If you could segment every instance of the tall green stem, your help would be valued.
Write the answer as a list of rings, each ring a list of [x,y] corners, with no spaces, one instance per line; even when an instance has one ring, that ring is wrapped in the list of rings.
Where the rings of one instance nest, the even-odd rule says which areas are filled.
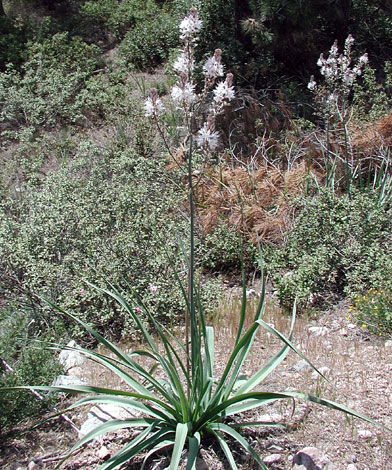
[[[197,354],[196,329],[195,303],[194,292],[194,228],[195,222],[194,199],[193,193],[192,168],[193,138],[191,131],[189,137],[188,166],[188,181],[189,193],[188,198],[190,210],[190,245],[188,271],[188,295],[189,309],[187,317],[187,346],[188,358],[189,356],[189,343],[191,346],[191,365],[187,360],[187,370],[189,376],[190,370],[192,366],[192,383],[194,378],[196,354]],[[190,392],[188,385],[188,396]],[[189,330],[189,323],[190,325],[190,333]]]

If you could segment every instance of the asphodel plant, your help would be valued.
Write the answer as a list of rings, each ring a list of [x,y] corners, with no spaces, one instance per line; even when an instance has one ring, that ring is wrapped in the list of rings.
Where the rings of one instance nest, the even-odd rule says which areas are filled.
[[[219,143],[219,136],[214,127],[214,118],[234,96],[231,74],[215,86],[215,80],[223,74],[220,50],[204,64],[205,86],[200,95],[196,95],[193,80],[193,53],[198,33],[202,24],[195,9],[191,9],[190,15],[181,22],[180,29],[185,48],[173,66],[178,72],[179,79],[171,94],[183,114],[186,132],[184,143],[187,149],[188,192],[190,215],[190,251],[188,259],[188,276],[185,282],[176,274],[185,302],[188,328],[184,343],[156,321],[154,314],[134,291],[131,304],[127,296],[112,286],[109,290],[90,285],[104,295],[111,296],[134,322],[144,339],[145,349],[126,353],[75,316],[46,300],[51,307],[80,325],[95,338],[107,353],[77,348],[78,352],[117,375],[124,387],[116,389],[95,386],[43,387],[17,387],[30,389],[58,391],[84,396],[62,413],[86,405],[108,403],[128,409],[131,415],[126,419],[112,419],[94,429],[76,443],[69,452],[68,456],[91,440],[112,431],[134,428],[139,430],[123,447],[100,466],[100,470],[116,469],[139,454],[143,455],[142,470],[152,454],[165,450],[171,453],[169,470],[177,470],[180,462],[186,460],[186,470],[193,470],[204,438],[213,436],[220,446],[231,468],[238,468],[229,444],[235,440],[263,469],[267,468],[262,459],[242,435],[241,428],[259,426],[267,423],[242,418],[244,413],[279,400],[305,400],[332,408],[375,424],[371,419],[335,402],[306,394],[287,391],[273,392],[262,390],[261,384],[284,359],[291,350],[317,370],[291,342],[295,319],[295,306],[288,336],[283,335],[262,319],[265,300],[264,282],[258,306],[251,326],[245,330],[246,302],[246,289],[244,280],[238,329],[233,349],[221,374],[216,375],[214,353],[214,328],[206,324],[198,283],[195,278],[194,247],[194,210],[192,169],[193,141],[202,150],[215,149]],[[241,369],[250,353],[260,326],[283,342],[281,350],[250,377],[245,379]],[[145,104],[146,114],[159,125],[164,108],[156,90],[152,90]],[[207,99],[214,86],[208,118],[195,135],[197,107],[202,99]],[[153,336],[143,322],[142,317],[155,327]]]

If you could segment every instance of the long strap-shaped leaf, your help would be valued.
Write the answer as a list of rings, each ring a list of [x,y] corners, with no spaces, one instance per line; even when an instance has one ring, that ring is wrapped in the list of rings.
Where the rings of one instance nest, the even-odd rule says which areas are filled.
[[[135,297],[145,313],[154,326],[156,332],[162,341],[166,352],[166,357],[160,354],[156,346],[154,351],[159,362],[167,375],[167,378],[171,381],[173,386],[172,376],[173,372],[179,380],[176,363],[180,368],[189,386],[190,386],[190,379],[187,373],[186,368],[183,364],[177,352],[164,333],[163,328],[151,313],[148,307],[144,303],[140,296],[137,292],[132,291]],[[137,315],[134,313],[129,305],[120,293],[112,286],[113,292],[105,291],[107,293],[117,300],[121,299],[121,304],[137,323],[141,325],[142,323]],[[143,336],[147,330],[143,326],[144,330],[142,330]],[[172,358],[175,357],[176,361]]]
[[[331,384],[330,380],[321,373],[313,364],[310,360],[306,358],[302,352],[287,338],[281,333],[273,327],[261,319],[260,319],[255,322],[262,326],[270,332],[276,336],[290,348],[299,356],[304,360],[322,377],[328,382]]]
[[[132,370],[143,377],[149,383],[154,387],[156,391],[162,394],[166,398],[168,398],[166,391],[152,375],[128,356],[128,363],[125,364],[121,361],[109,357],[100,353],[80,348],[71,348],[67,347],[68,350],[72,349],[88,357],[93,361],[102,365],[113,372],[128,384],[132,388],[139,393],[151,396],[155,396],[150,391],[137,380],[135,379],[123,369],[120,365]],[[157,359],[152,353],[146,353],[150,357]]]
[[[161,408],[165,410],[178,420],[182,418],[176,411],[176,410],[158,398],[122,390],[109,389],[100,387],[77,385],[79,386],[70,386],[66,387],[58,386],[26,386],[6,387],[1,389],[2,391],[17,390],[28,390],[32,389],[36,390],[53,391],[62,392],[72,394],[94,393],[106,395],[121,396],[126,396],[155,403]],[[144,405],[149,409],[150,405]]]
[[[225,385],[226,381],[231,370],[237,359],[237,357],[243,348],[244,348],[248,345],[259,326],[257,323],[253,323],[246,332],[241,339],[235,346],[234,349],[229,358],[224,371],[218,384],[213,397],[210,404],[209,408],[214,408],[222,399],[222,395],[226,392]]]
[[[106,339],[91,327],[80,319],[59,307],[47,299],[43,299],[46,303],[54,309],[58,311],[69,318],[78,323],[87,331],[99,341],[99,343],[103,345],[117,357],[126,364],[130,364],[130,360],[127,354],[125,354],[122,350]],[[159,353],[153,341],[150,339],[149,345],[154,352]],[[92,285],[93,284],[87,283],[102,293],[106,293],[110,295],[108,291]],[[122,304],[118,298],[112,293],[112,297],[119,301]],[[147,336],[146,339],[150,338],[147,331],[146,332]],[[123,298],[123,302],[125,302]]]
[[[75,444],[69,452],[70,455],[76,450],[85,444],[93,439],[103,435],[110,432],[120,429],[140,427],[146,428],[150,428],[149,433],[153,429],[158,421],[150,419],[142,419],[136,418],[134,419],[113,419],[102,424],[98,426],[91,431],[87,434]]]
[[[201,437],[199,433],[195,433],[194,437],[193,435],[188,437],[189,446],[189,450],[187,463],[186,470],[195,470],[196,466],[196,460],[199,452],[200,444]]]
[[[263,463],[258,455],[246,440],[236,431],[229,426],[225,424],[221,423],[210,424],[209,428],[215,431],[222,432],[226,433],[237,441],[253,458],[259,465],[263,470],[268,470],[268,467]]]
[[[224,453],[230,466],[231,470],[238,470],[238,469],[231,451],[226,441],[222,435],[219,432],[212,429],[207,429],[209,430],[211,434],[213,434],[218,442]]]
[[[165,440],[160,442],[146,453],[144,457],[142,465],[140,469],[141,470],[143,470],[149,458],[154,454],[174,445],[173,440]]]
[[[257,328],[249,337],[241,351],[240,351],[236,360],[230,380],[225,388],[225,392],[223,398],[225,400],[230,396],[232,392],[243,365],[252,347],[254,340],[256,336]],[[259,320],[262,314],[264,308],[265,298],[265,281],[263,277],[262,282],[262,291],[256,312],[254,322],[255,323]]]
[[[265,404],[266,400],[273,401],[284,399],[300,399],[316,403],[336,410],[341,411],[389,431],[392,432],[392,429],[391,429],[352,409],[333,401],[298,392],[253,392],[234,397],[219,405],[204,415],[194,427],[195,431],[202,428],[211,420],[220,415],[221,412],[227,408],[237,403],[245,402],[248,400],[260,400],[260,406]]]
[[[148,332],[145,326],[138,316],[133,311],[130,305],[118,291],[112,286],[111,287],[112,291],[105,289],[99,287],[93,284],[86,281],[87,284],[98,291],[111,297],[117,301],[130,315],[142,333],[145,339],[151,350],[157,353],[159,352],[157,347],[151,336]]]
[[[285,346],[263,367],[257,372],[242,386],[234,393],[234,396],[249,392],[260,383],[282,362],[289,352],[289,345],[285,343]],[[294,305],[293,311],[290,329],[289,336],[289,340],[291,340],[293,332],[295,321],[295,315],[296,311]]]
[[[171,436],[174,438],[174,434],[171,430],[169,433],[166,429],[160,430],[149,438],[144,440],[136,445],[131,443],[117,453],[106,462],[100,466],[99,470],[113,470],[119,467],[130,460],[136,455],[153,446],[155,446],[164,441],[169,440]]]
[[[118,397],[120,396],[100,395],[96,395],[94,396],[88,396],[81,399],[76,402],[69,407],[67,411],[71,410],[75,408],[89,404],[97,404],[95,403],[103,404],[105,403],[132,409],[142,412],[148,415],[165,421],[168,423],[172,422],[175,423],[175,419],[172,414],[165,413],[161,409],[154,407],[150,406],[139,401],[128,398]]]
[[[182,452],[186,441],[188,430],[188,423],[178,423],[176,429],[174,446],[172,454],[170,463],[169,470],[177,470],[181,457]]]

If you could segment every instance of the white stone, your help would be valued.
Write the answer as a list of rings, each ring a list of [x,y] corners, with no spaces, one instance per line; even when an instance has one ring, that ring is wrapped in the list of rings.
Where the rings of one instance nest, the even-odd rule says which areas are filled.
[[[281,456],[280,454],[272,454],[268,456],[262,459],[265,464],[270,464],[280,462],[282,457]]]
[[[347,470],[357,470],[357,467],[353,464],[349,464],[346,469]]]
[[[73,375],[60,375],[55,378],[52,384],[53,387],[68,387],[82,385],[86,385],[86,382],[79,378]]]
[[[99,450],[97,454],[98,458],[103,460],[109,457],[110,456],[110,452],[107,448],[106,446],[102,446]]]
[[[104,422],[98,418],[94,417],[89,417],[82,425],[79,431],[78,435],[79,439],[81,439],[96,428]],[[97,441],[101,440],[96,438],[92,441],[98,442]]]
[[[340,331],[340,335],[343,336],[347,336],[348,334],[346,329],[344,328],[343,327]]]
[[[130,410],[123,407],[109,404],[100,404],[102,405],[95,406],[90,410],[88,414],[87,419],[82,425],[79,432],[79,440],[91,431],[100,425],[110,420],[117,419],[124,419],[136,416],[137,412],[133,410],[130,413]],[[93,439],[96,441],[99,439]]]
[[[297,453],[294,457],[292,470],[337,470],[337,468],[330,460],[327,455],[323,454],[320,450],[314,447],[306,447]]]
[[[348,323],[347,326],[347,328],[351,329],[355,329],[357,326],[357,325],[352,323]]]
[[[293,371],[298,372],[308,371],[312,370],[312,368],[308,362],[304,360],[301,360],[293,366],[292,365],[291,370],[295,370]]]
[[[71,349],[65,349],[60,352],[58,359],[60,363],[63,367],[66,372],[75,367],[82,366],[87,359],[79,352],[74,349],[80,348],[74,340],[72,340],[67,344],[67,348]]]
[[[329,333],[329,329],[326,327],[320,326],[322,327],[312,326],[308,328],[308,330],[311,336],[315,336],[317,337],[321,336],[325,336]]]
[[[384,347],[385,345],[385,349],[392,349],[392,340],[387,340],[389,341],[386,341]]]
[[[358,433],[359,437],[363,439],[370,439],[372,438],[372,434],[371,431],[367,430],[359,430]]]
[[[270,414],[263,414],[258,417],[258,421],[269,423],[278,423],[282,421],[283,420],[283,416],[281,414],[277,413],[272,413]]]

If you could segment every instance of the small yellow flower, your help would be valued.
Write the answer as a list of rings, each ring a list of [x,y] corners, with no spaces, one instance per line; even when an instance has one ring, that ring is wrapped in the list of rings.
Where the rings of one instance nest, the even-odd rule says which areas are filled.
[[[346,317],[348,321],[350,321],[350,317],[348,316]]]
[[[353,311],[354,307],[352,306],[349,307],[349,312],[351,313]]]
[[[362,324],[362,328],[367,328],[367,325],[366,324]]]
[[[378,306],[374,306],[374,310],[378,310]]]

